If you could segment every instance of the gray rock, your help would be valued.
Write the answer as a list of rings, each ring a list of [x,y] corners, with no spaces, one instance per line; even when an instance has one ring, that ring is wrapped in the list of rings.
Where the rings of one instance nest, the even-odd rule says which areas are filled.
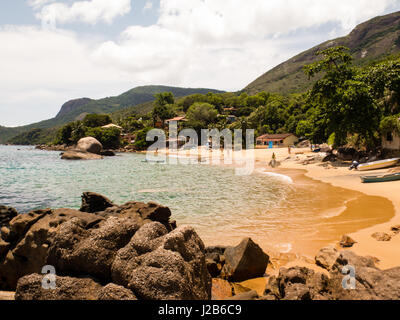
[[[101,143],[96,139],[92,137],[86,137],[81,139],[80,139],[77,144],[77,149],[81,151],[87,152],[95,154],[100,154],[101,151],[103,147]]]
[[[237,247],[229,247],[226,249],[224,254],[225,258],[225,263],[221,275],[223,278],[233,282],[240,282],[251,279],[261,277],[264,275],[269,262],[269,256],[263,252],[263,250],[249,238],[245,238]]]

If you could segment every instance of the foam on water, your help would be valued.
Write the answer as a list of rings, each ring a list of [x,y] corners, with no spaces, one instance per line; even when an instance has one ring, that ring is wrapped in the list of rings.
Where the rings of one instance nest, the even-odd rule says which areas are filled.
[[[294,182],[292,178],[288,176],[282,174],[271,172],[264,171],[262,170],[257,171],[267,176],[271,177],[276,178],[284,182],[289,184],[293,184]]]

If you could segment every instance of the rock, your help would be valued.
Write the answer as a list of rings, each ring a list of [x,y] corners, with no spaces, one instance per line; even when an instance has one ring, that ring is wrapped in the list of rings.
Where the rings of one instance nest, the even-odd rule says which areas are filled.
[[[60,209],[56,210],[41,210],[32,212],[18,216],[10,222],[10,230],[8,252],[3,260],[0,258],[0,289],[15,290],[18,279],[23,276],[34,273],[40,273],[43,266],[48,265],[47,260],[50,247],[53,241],[54,236],[58,233],[59,227],[68,220],[78,217],[86,228],[90,228],[96,226],[100,221],[104,220],[104,218],[74,210],[68,209]]]
[[[273,276],[269,280],[264,294],[270,298],[274,297],[279,300],[324,300],[328,299],[327,293],[327,289],[329,285],[329,278],[323,274],[317,273],[310,269],[302,267],[295,267],[289,269],[281,268],[278,277]]]
[[[337,151],[337,156],[339,160],[348,161],[356,160],[357,150],[356,150],[353,148],[339,148]]]
[[[16,209],[9,207],[0,205],[0,228],[5,227],[3,226],[8,226],[10,221],[15,217],[19,214],[18,213],[16,210]]]
[[[137,300],[137,299],[131,290],[125,288],[111,283],[100,289],[98,296],[98,300],[109,301],[122,301]]]
[[[77,148],[78,150],[90,153],[96,154],[100,154],[101,151],[103,147],[101,143],[96,139],[92,137],[87,137],[79,140],[77,144]]]
[[[316,256],[315,259],[316,264],[321,267],[329,271],[333,266],[340,254],[339,253],[334,247],[327,247],[322,249],[321,249]]]
[[[220,274],[222,269],[221,265],[220,265],[216,262],[215,261],[210,259],[206,259],[206,261],[207,269],[210,274],[212,278],[217,278]]]
[[[335,264],[330,274],[331,279],[329,287],[332,297],[332,299],[339,300],[400,300],[400,269],[399,267],[383,271],[377,268],[372,258],[358,256],[352,252],[348,251],[343,251],[340,255]],[[344,276],[342,272],[345,266],[351,266],[355,272],[355,290],[347,290],[343,288],[343,282]]]
[[[115,152],[111,150],[103,150],[105,151],[101,151],[100,154],[102,156],[108,157],[112,157],[116,156]]]
[[[398,225],[393,227],[392,226],[391,231],[392,231],[396,234],[400,233],[400,225]]]
[[[370,236],[378,241],[384,242],[388,242],[391,241],[392,237],[389,235],[385,233],[381,233],[377,232],[379,233],[375,233]]]
[[[80,211],[84,212],[93,213],[103,211],[110,207],[114,207],[115,205],[107,198],[106,197],[96,193],[90,192],[85,192],[82,196],[82,202],[81,206]]]
[[[10,247],[10,244],[1,239],[0,240],[0,262],[4,256],[8,251]]]
[[[170,221],[171,212],[169,208],[155,203],[151,202],[147,204],[139,202],[129,202],[121,206],[116,206],[107,208],[104,212],[98,212],[97,214],[107,217],[111,216],[115,216],[123,218],[127,218],[135,220],[139,223],[145,223],[154,221],[162,223],[166,227],[169,232],[176,228],[176,224]]]
[[[153,222],[145,225],[138,231],[127,246],[119,251],[112,266],[112,281],[132,290],[138,298],[148,300],[209,300],[211,296],[211,277],[208,272],[205,261],[205,251],[204,244],[191,227],[179,228],[168,234],[166,228],[159,223]]]
[[[61,159],[66,160],[99,160],[104,158],[100,155],[99,155],[92,153],[80,151],[75,151],[71,150],[63,153],[62,152]]]
[[[331,153],[329,154],[323,158],[322,162],[335,162],[337,160],[337,156]]]
[[[127,245],[132,237],[139,228],[137,224],[129,219],[123,218],[110,217],[107,220],[100,224],[98,229],[86,230],[85,225],[79,218],[75,218],[63,224],[54,238],[49,252],[48,263],[56,267],[56,270],[62,274],[83,275],[89,275],[97,278],[105,282],[111,282],[111,266],[118,251]]]
[[[232,283],[231,285],[228,281],[221,279],[212,279],[212,300],[225,300],[232,297],[233,295],[233,290]]]
[[[255,278],[262,277],[264,274],[269,262],[269,256],[263,252],[263,250],[249,238],[245,238],[237,247],[229,247],[226,249],[224,254],[225,258],[225,264],[223,268],[221,276],[225,279],[234,282],[240,282]]]
[[[340,242],[340,246],[343,248],[348,248],[353,247],[353,245],[357,243],[357,242],[350,237],[346,235],[345,234],[342,238],[342,240]]]
[[[49,289],[45,289],[42,287],[43,275],[33,274],[19,279],[16,291],[15,298],[17,300],[97,300],[102,288],[100,284],[89,278],[56,277],[56,290]]]
[[[236,295],[229,299],[229,300],[236,301],[243,301],[256,300],[260,297],[259,296],[257,292],[258,291],[253,290],[251,291],[250,291]]]

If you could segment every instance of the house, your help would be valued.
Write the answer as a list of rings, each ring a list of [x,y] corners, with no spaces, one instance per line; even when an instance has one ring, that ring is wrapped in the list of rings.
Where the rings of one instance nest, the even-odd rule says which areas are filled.
[[[394,150],[400,150],[400,136],[398,132],[388,132],[387,134],[382,136],[382,147],[383,149]]]
[[[299,140],[295,135],[287,133],[288,134],[266,134],[261,136],[256,139],[256,142],[257,148],[281,148],[288,147],[292,146],[298,142]]]
[[[177,117],[170,119],[166,120],[165,123],[169,124],[171,122],[184,122],[188,121],[186,119],[186,117],[182,116],[178,117]]]
[[[107,129],[112,128],[116,128],[120,130],[124,129],[123,128],[119,126],[112,123],[104,126],[102,126],[102,128]]]

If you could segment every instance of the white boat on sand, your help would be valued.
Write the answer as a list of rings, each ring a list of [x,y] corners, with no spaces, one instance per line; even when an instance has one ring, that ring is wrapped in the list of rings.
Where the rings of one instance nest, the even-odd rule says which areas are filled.
[[[371,162],[363,164],[358,165],[357,170],[362,171],[374,170],[388,168],[395,166],[399,163],[400,159],[400,158],[391,158],[393,159],[388,159],[379,161]]]

